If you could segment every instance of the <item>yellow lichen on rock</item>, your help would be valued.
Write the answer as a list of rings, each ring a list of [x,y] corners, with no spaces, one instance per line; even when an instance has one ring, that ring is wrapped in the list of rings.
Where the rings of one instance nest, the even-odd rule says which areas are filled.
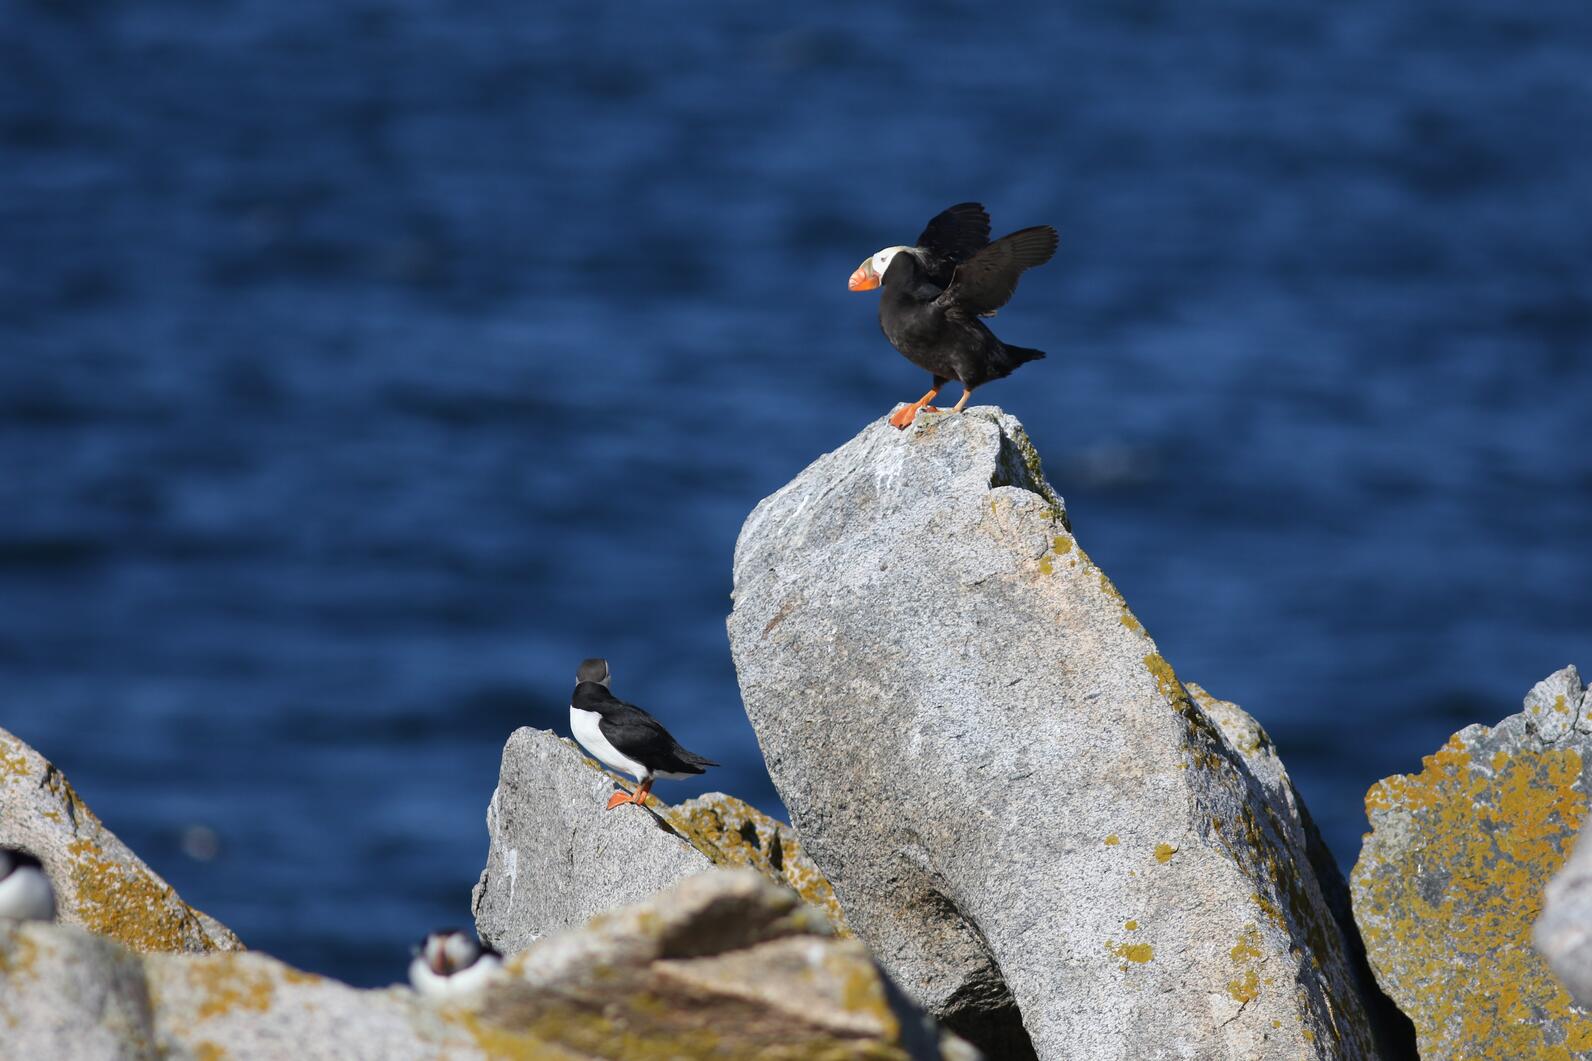
[[[200,1020],[221,1016],[240,1009],[263,1012],[269,1008],[275,995],[275,983],[269,972],[264,969],[247,967],[253,957],[204,956],[192,958],[187,970],[188,981],[200,999],[195,1015]]]
[[[1372,827],[1353,875],[1355,911],[1378,979],[1415,1023],[1423,1056],[1572,1059],[1592,1053],[1592,1015],[1576,1006],[1531,945],[1531,927],[1540,912],[1545,884],[1566,858],[1586,808],[1584,738],[1543,748],[1523,716],[1516,715],[1494,729],[1478,726],[1460,732],[1424,761],[1422,773],[1390,777],[1370,788],[1365,803]]]
[[[1105,945],[1107,951],[1123,959],[1125,963],[1142,964],[1152,961],[1154,954],[1152,945],[1145,943],[1126,943],[1114,941],[1107,941]],[[1121,968],[1125,971],[1129,966],[1124,964]]]
[[[804,852],[794,829],[739,800],[721,793],[711,793],[675,806],[659,808],[668,824],[718,866],[746,866],[794,890],[803,900],[822,911],[838,935],[849,938],[852,934],[843,911],[828,880]]]

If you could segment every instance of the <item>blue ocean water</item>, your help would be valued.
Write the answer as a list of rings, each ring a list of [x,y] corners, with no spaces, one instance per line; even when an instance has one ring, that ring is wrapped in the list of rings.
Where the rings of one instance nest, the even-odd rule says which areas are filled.
[[[0,33],[0,722],[55,759],[105,821],[196,904],[287,961],[370,985],[400,978],[410,942],[437,924],[466,923],[501,743],[516,725],[564,727],[573,665],[586,654],[613,659],[617,692],[659,712],[687,745],[727,764],[697,784],[663,783],[666,800],[719,788],[779,810],[738,698],[725,635],[731,544],[755,502],[925,383],[878,335],[874,299],[844,290],[850,269],[951,202],[982,199],[1000,232],[1048,221],[1063,243],[998,318],[998,334],[1051,355],[979,393],[1026,421],[1085,547],[1110,573],[1181,675],[1242,704],[1265,723],[1342,862],[1355,858],[1369,783],[1411,769],[1460,725],[1497,720],[1549,671],[1592,656],[1592,9],[1580,1],[1294,5],[1261,1],[804,6],[801,16],[737,7],[507,3],[10,0]]]

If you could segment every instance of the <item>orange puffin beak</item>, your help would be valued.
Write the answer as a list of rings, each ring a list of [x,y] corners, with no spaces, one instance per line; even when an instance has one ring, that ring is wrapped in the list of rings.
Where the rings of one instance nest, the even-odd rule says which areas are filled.
[[[873,267],[871,257],[863,262],[851,275],[848,282],[848,290],[854,292],[872,290],[880,286],[880,279]]]

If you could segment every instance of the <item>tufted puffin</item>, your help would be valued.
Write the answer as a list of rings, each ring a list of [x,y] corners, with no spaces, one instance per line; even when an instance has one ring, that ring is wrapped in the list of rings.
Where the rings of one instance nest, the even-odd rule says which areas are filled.
[[[1003,344],[979,318],[991,316],[1011,298],[1022,271],[1050,260],[1059,240],[1052,226],[1027,227],[986,245],[989,218],[980,204],[964,202],[935,216],[913,247],[888,247],[867,258],[851,275],[848,286],[854,292],[882,287],[878,319],[885,335],[904,357],[932,373],[932,387],[923,397],[893,414],[889,422],[898,429],[910,425],[920,410],[938,411],[928,404],[951,378],[959,381],[965,390],[952,412],[961,412],[975,387],[1011,374],[1020,364],[1045,357],[1044,351]]]

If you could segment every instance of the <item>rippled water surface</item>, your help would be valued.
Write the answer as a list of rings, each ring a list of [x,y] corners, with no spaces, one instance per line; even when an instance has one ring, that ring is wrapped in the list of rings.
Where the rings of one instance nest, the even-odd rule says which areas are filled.
[[[728,764],[698,784],[664,783],[669,800],[717,787],[779,809],[739,702],[724,631],[733,537],[756,501],[924,384],[878,335],[873,298],[847,294],[844,278],[868,252],[909,239],[940,206],[973,197],[989,204],[997,231],[1053,222],[1063,245],[998,319],[999,334],[1051,357],[980,393],[1026,421],[1087,550],[1109,571],[1178,671],[1263,720],[1344,862],[1357,851],[1363,790],[1474,721],[1497,721],[1549,670],[1592,660],[1592,17],[1584,2],[1485,0],[1438,12],[1413,4],[1135,3],[803,6],[799,24],[752,6],[228,2],[116,5],[18,0],[0,23],[0,719],[56,761],[105,820],[196,904],[286,960],[368,984],[400,977],[410,940],[439,923],[466,923],[501,742],[516,725],[563,726],[574,661],[598,652],[614,659],[617,691],[661,713],[687,744]]]

